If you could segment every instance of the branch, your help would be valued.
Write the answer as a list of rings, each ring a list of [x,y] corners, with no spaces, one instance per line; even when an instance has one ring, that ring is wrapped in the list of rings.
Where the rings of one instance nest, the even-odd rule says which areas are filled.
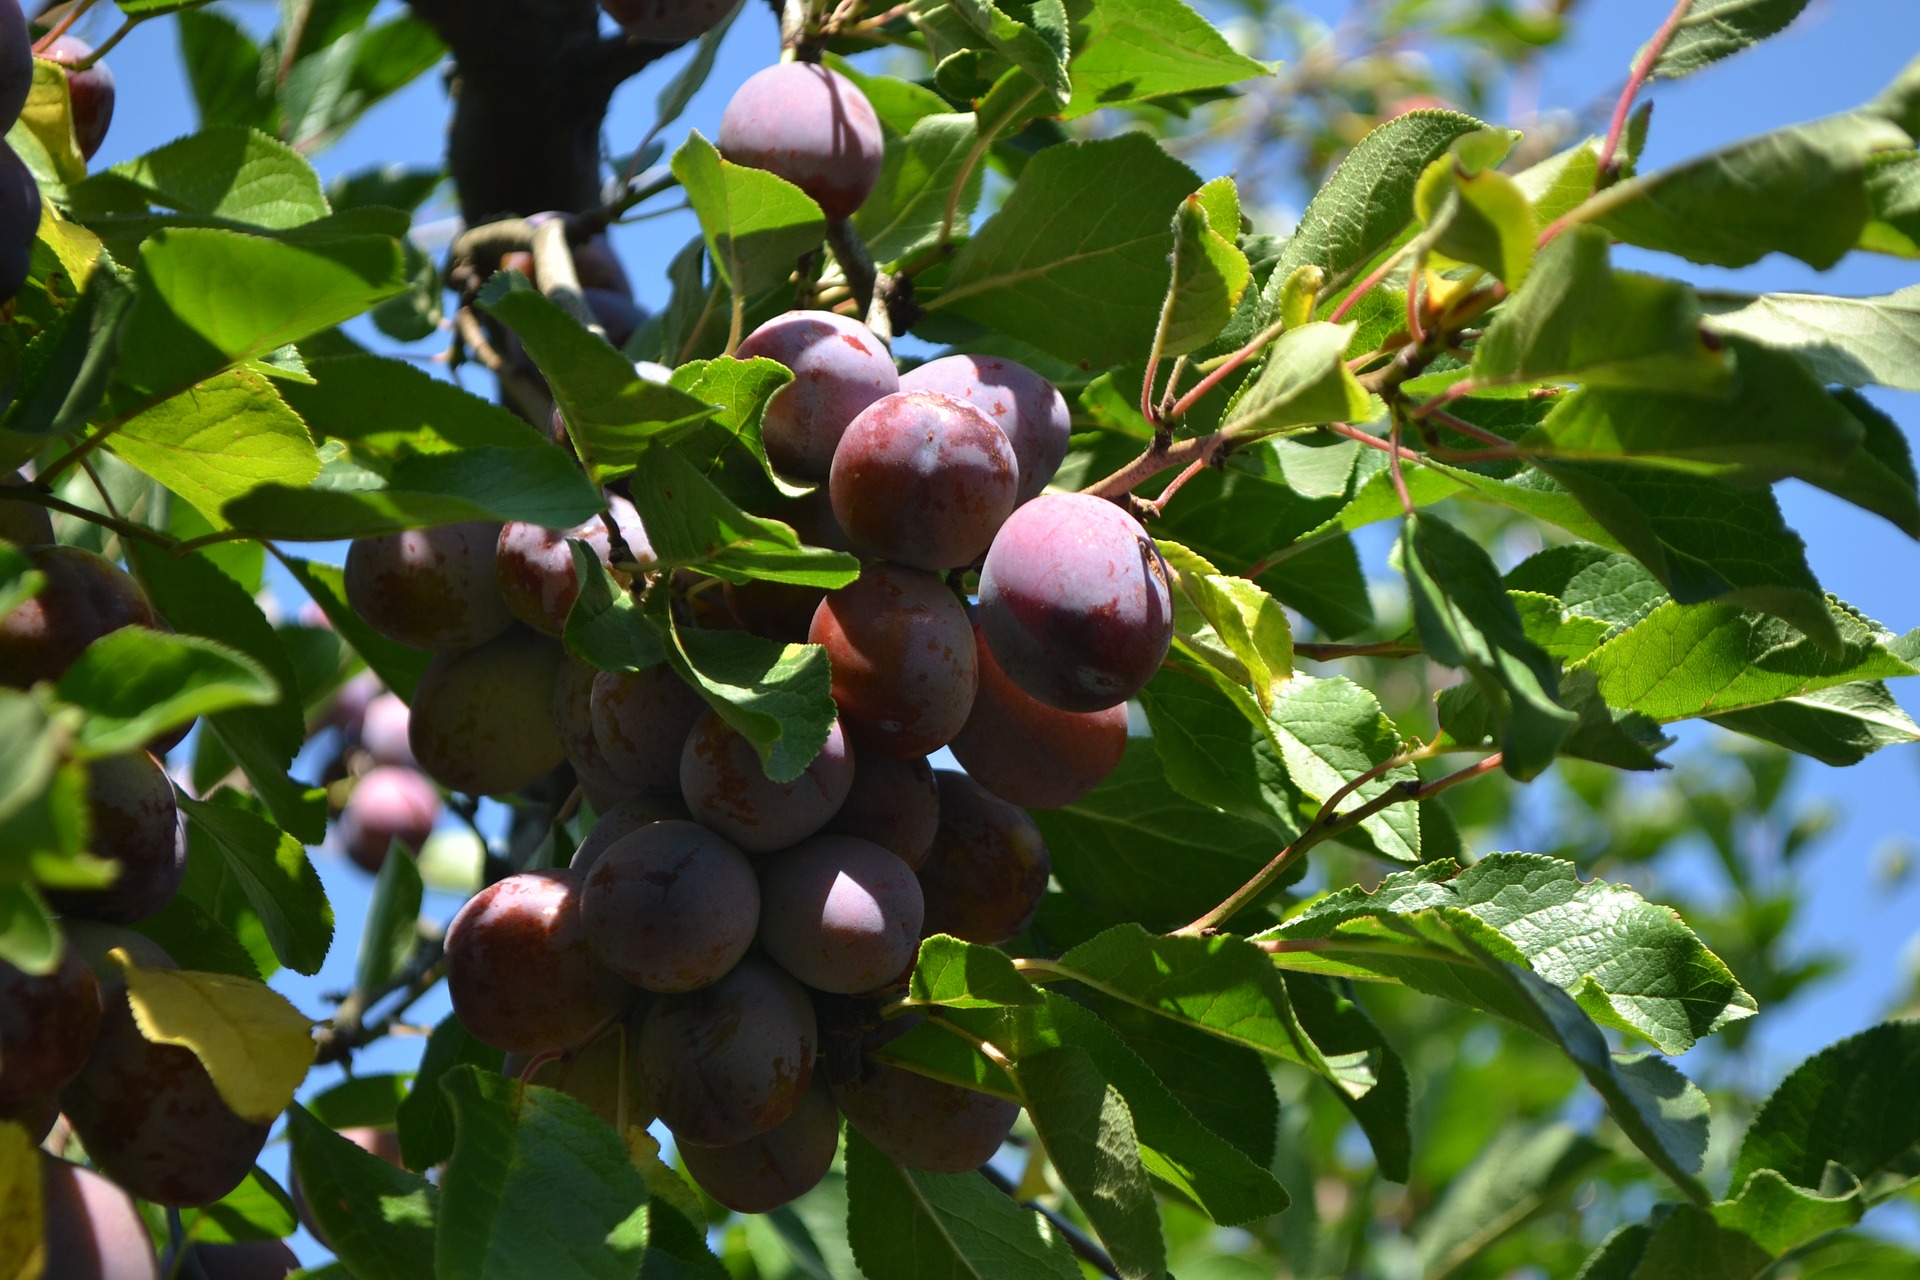
[[[179,542],[170,536],[145,526],[69,502],[39,488],[37,483],[20,486],[8,486],[0,491],[0,500],[25,502],[88,521],[123,537],[144,541],[171,551],[179,549]]]
[[[331,1025],[322,1029],[317,1038],[316,1066],[347,1060],[354,1050],[387,1035],[404,1012],[438,982],[445,972],[444,935],[423,928],[405,965],[388,982],[373,992],[351,991],[337,1008]],[[368,1010],[397,991],[403,997],[379,1019],[370,1023],[363,1020]]]

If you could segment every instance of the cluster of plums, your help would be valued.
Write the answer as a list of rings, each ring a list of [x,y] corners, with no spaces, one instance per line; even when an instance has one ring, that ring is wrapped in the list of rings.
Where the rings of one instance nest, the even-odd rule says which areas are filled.
[[[90,160],[102,143],[111,122],[115,96],[113,76],[103,61],[81,70],[70,69],[93,54],[91,46],[65,33],[35,51],[35,40],[17,0],[0,0],[0,134],[13,127],[30,97],[35,56],[66,66],[75,141],[84,157]],[[24,285],[30,269],[31,252],[41,218],[41,196],[31,171],[9,145],[0,140],[0,300],[12,299]]]

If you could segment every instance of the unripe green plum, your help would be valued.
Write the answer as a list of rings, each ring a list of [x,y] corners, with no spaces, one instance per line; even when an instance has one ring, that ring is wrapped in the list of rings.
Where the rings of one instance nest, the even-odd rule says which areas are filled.
[[[819,830],[839,810],[853,782],[853,764],[839,720],[834,721],[820,754],[791,782],[777,783],[768,778],[753,744],[711,710],[697,722],[681,756],[682,796],[696,819],[751,855],[791,846]]]
[[[980,684],[966,725],[950,744],[953,754],[974,780],[998,797],[1025,808],[1059,808],[1084,797],[1119,766],[1126,747],[1128,718],[1125,704],[1090,712],[1064,711],[1032,699],[1001,671],[985,641],[975,632]]]
[[[829,311],[790,311],[767,321],[746,337],[734,354],[740,359],[768,358],[793,371],[793,381],[777,390],[768,402],[763,419],[763,441],[770,463],[784,473],[812,480],[827,480],[840,437],[858,414],[880,398],[898,391],[898,376],[888,349],[861,322]]]
[[[633,794],[674,794],[679,790],[680,759],[695,724],[707,710],[707,703],[668,665],[663,663],[635,672],[599,672],[594,679],[590,703],[594,738],[615,782]]]
[[[938,788],[932,767],[926,759],[903,759],[872,752],[857,752],[853,785],[840,810],[821,832],[865,839],[886,849],[914,869],[924,861],[934,838],[938,821]]]
[[[723,112],[717,138],[719,151],[730,162],[774,173],[810,195],[830,220],[851,218],[871,193],[881,172],[884,139],[878,117],[863,92],[847,78],[823,66],[793,60],[762,69],[741,84]]]
[[[601,0],[601,8],[635,39],[665,43],[696,39],[716,26],[733,9],[733,0]]]
[[[1170,646],[1174,618],[1167,566],[1140,523],[1114,503],[1087,494],[1059,493],[1042,495],[1019,508],[996,535],[981,572],[978,601],[981,630],[1003,672],[1032,698],[1067,711],[1097,711],[1127,701],[1157,672]]]
[[[60,1093],[61,1107],[91,1159],[110,1179],[135,1196],[173,1207],[206,1206],[224,1197],[243,1181],[262,1151],[271,1127],[242,1118],[228,1108],[197,1056],[189,1048],[147,1041],[137,1026],[118,967],[95,959],[104,1005],[98,1040],[84,1068]],[[99,947],[125,946],[141,967],[175,967],[157,945],[118,929],[100,929],[74,939],[92,958]]]
[[[956,1174],[978,1169],[998,1151],[1019,1115],[1019,1106],[1005,1099],[925,1077],[900,1067],[867,1058],[859,1076],[833,1085],[834,1098],[850,1126],[896,1163],[922,1172]],[[868,1048],[876,1048],[908,1030],[918,1018],[899,1018],[868,1039]]]
[[[850,996],[874,990],[900,974],[915,956],[924,913],[922,890],[911,867],[880,846],[854,837],[821,835],[759,861],[762,906],[759,938],[768,955],[789,973],[813,989]]]
[[[650,1105],[683,1145],[726,1146],[745,1142],[774,1128],[792,1114],[811,1084],[819,1036],[812,1003],[798,983],[768,962],[749,956],[718,982],[699,990],[657,999],[646,1017],[640,1036],[640,1056]]]
[[[1014,938],[1030,925],[1046,889],[1050,873],[1050,859],[1044,838],[1025,811],[995,796],[961,773],[936,771],[940,797],[938,829],[928,858],[917,871],[926,903],[924,927],[927,934],[944,933],[981,945],[998,945]]]
[[[564,652],[555,641],[517,626],[475,649],[436,658],[419,680],[413,699],[409,741],[422,770],[448,789],[474,795],[507,793],[536,782],[566,758],[553,721],[553,696]]]
[[[586,542],[623,588],[631,582],[628,574],[614,570],[610,534],[601,518],[596,516],[569,530],[555,530],[524,522],[511,522],[501,527],[496,550],[496,582],[508,608],[518,619],[552,636],[560,636],[581,588],[568,538]],[[607,500],[628,550],[639,564],[650,564],[655,559],[642,522],[630,502],[613,494]]]
[[[908,758],[924,756],[951,741],[968,719],[977,681],[973,633],[963,606],[945,582],[934,574],[886,563],[870,564],[856,581],[830,593],[818,606],[808,639],[825,647],[831,665],[833,698],[862,752]]]
[[[712,984],[730,971],[752,945],[760,918],[761,894],[753,866],[741,852],[718,835],[691,821],[653,822],[615,842],[596,859],[584,879],[580,912],[589,944],[604,965],[638,987],[660,993],[686,992]]]
[[[998,357],[961,354],[934,359],[900,376],[901,391],[932,391],[958,397],[982,412],[1004,431],[1012,447],[1018,466],[1017,502],[1024,502],[1038,495],[1057,471],[1068,449],[1072,418],[1064,397],[1050,382],[1022,364]]]
[[[299,1259],[283,1240],[260,1240],[219,1244],[199,1243],[192,1248],[192,1255],[207,1280],[282,1280],[300,1270]]]
[[[984,554],[1014,507],[1019,477],[1012,446],[999,426],[967,402],[935,391],[902,391],[873,402],[850,423],[838,443],[831,466],[830,491],[836,518],[855,543],[875,557],[924,570],[942,572],[971,565]]]
[[[0,1119],[35,1115],[84,1065],[97,1038],[101,1017],[101,993],[91,968],[71,944],[63,943],[59,963],[49,975],[31,975],[0,959]]]
[[[78,547],[45,545],[20,548],[32,568],[46,577],[41,591],[0,618],[0,684],[23,689],[36,682],[57,680],[92,641],[128,625],[154,627],[157,620],[147,597],[130,574],[96,554]],[[0,211],[0,245],[4,245],[4,213]],[[4,174],[0,174],[0,204],[4,203]]]
[[[150,1233],[128,1193],[93,1171],[43,1153],[39,1155],[41,1185],[45,1280],[159,1280],[159,1260]]]
[[[447,931],[448,988],[455,1012],[470,1035],[502,1051],[529,1054],[578,1043],[634,1002],[637,992],[598,961],[588,944],[581,912],[582,873],[566,869],[517,873],[483,889],[462,907]]]
[[[112,73],[104,61],[98,61],[85,70],[67,70],[67,76],[75,140],[85,158],[90,160],[102,144],[112,122],[116,93]],[[93,54],[92,46],[72,35],[62,34],[38,52],[37,56],[70,68]]]
[[[20,293],[30,276],[32,251],[42,216],[41,195],[32,173],[10,145],[0,142],[0,301],[11,300]]]
[[[170,902],[185,876],[186,849],[173,785],[158,760],[144,750],[92,761],[88,765],[89,852],[117,864],[116,880],[101,889],[49,890],[48,901],[64,914],[126,925],[154,916]]]
[[[676,796],[640,796],[624,799],[603,811],[574,853],[569,866],[585,874],[612,844],[648,825],[659,822],[689,820],[688,810]]]
[[[838,1148],[840,1116],[823,1081],[816,1081],[786,1120],[765,1133],[738,1145],[720,1147],[682,1146],[679,1154],[692,1179],[719,1204],[740,1213],[767,1213],[798,1198],[824,1180]]]
[[[473,521],[354,540],[346,556],[344,584],[348,604],[377,632],[399,643],[433,652],[458,652],[478,645],[504,632],[514,619],[495,579],[495,554],[502,526],[491,522]]]

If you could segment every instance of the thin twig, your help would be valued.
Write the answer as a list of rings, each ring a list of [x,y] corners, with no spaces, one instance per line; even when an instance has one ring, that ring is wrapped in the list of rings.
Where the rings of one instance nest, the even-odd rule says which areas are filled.
[[[1630,77],[1617,102],[1611,118],[1609,129],[1597,159],[1596,181],[1602,181],[1611,171],[1631,114],[1633,104],[1695,0],[1677,0],[1676,4],[1634,64]]]
[[[1179,420],[1202,398],[1235,372],[1239,367],[1281,336],[1285,329],[1284,321],[1279,321],[1263,330],[1241,348],[1233,353],[1173,403],[1167,415],[1170,420]]]
[[[1342,659],[1367,657],[1400,658],[1421,656],[1424,652],[1421,648],[1396,642],[1343,645],[1339,644],[1296,643],[1293,650],[1296,655],[1313,661],[1328,662]],[[1260,565],[1249,569],[1243,577],[1257,577]]]
[[[1391,414],[1391,432],[1389,442],[1389,472],[1395,491],[1406,514],[1410,516],[1415,514],[1416,508],[1409,491],[1402,467],[1402,455],[1412,452],[1404,449],[1401,444],[1402,419],[1397,406]]]
[[[354,1050],[387,1035],[404,1012],[435,985],[445,972],[444,935],[422,931],[406,964],[389,981],[371,993],[352,991],[336,1010],[332,1024],[319,1032],[316,1066],[348,1059]],[[402,997],[381,1019],[370,1023],[363,1020],[370,1009],[397,991]]]
[[[22,501],[90,522],[125,538],[137,539],[173,551],[180,545],[175,538],[148,527],[69,502],[41,489],[36,484],[4,489],[4,497],[8,500]]]
[[[1415,246],[1411,241],[1390,256],[1373,272],[1344,297],[1329,316],[1330,323],[1340,323],[1361,300],[1388,277],[1401,261]]]

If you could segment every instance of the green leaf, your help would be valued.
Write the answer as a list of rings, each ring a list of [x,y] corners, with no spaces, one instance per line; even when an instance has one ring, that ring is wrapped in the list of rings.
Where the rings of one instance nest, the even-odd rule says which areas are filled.
[[[377,874],[365,917],[355,971],[354,988],[366,994],[380,989],[400,968],[416,944],[423,885],[413,857],[397,848],[390,851]]]
[[[440,1190],[415,1174],[398,1169],[325,1127],[297,1103],[287,1111],[294,1167],[310,1211],[334,1252],[363,1280],[415,1280],[433,1274],[435,1225],[439,1210]]]
[[[28,346],[21,359],[21,384],[19,394],[6,413],[5,424],[10,431],[33,437],[75,434],[100,407],[112,376],[124,327],[136,296],[129,275],[104,261],[88,278],[80,298]],[[28,440],[28,450],[40,448],[45,441]]]
[[[184,213],[202,214],[269,229],[287,229],[314,221],[331,213],[315,170],[295,149],[254,129],[217,123],[110,169],[107,176],[90,180],[74,190],[75,200],[84,208],[95,185],[129,183],[145,201]]]
[[[1794,1186],[1818,1190],[1827,1184],[1829,1163],[1845,1168],[1876,1199],[1920,1177],[1920,1099],[1908,1085],[1920,1068],[1920,1023],[1888,1022],[1826,1047],[1792,1071],[1755,1114],[1733,1165],[1732,1186],[1744,1188],[1758,1171],[1773,1170]]]
[[[1915,674],[1914,668],[1887,648],[1892,635],[1835,601],[1827,609],[1839,642],[1831,651],[1776,618],[1726,605],[1684,605],[1668,601],[1576,665],[1597,675],[1599,691],[1611,706],[1638,711],[1664,723],[1697,716],[1725,714],[1859,682]]]
[[[86,180],[86,162],[78,148],[72,123],[71,96],[66,72],[51,61],[34,58],[26,103],[16,125],[7,131],[8,141],[51,197],[70,197],[72,188]]]
[[[1495,709],[1497,720],[1505,726],[1502,736],[1502,767],[1515,778],[1533,778],[1549,764],[1576,720],[1558,701],[1559,675],[1556,663],[1526,635],[1517,612],[1485,550],[1467,536],[1429,515],[1410,519],[1401,561],[1413,594],[1414,623],[1426,652],[1438,663],[1465,668]]]
[[[1512,178],[1482,164],[1471,164],[1460,155],[1463,149],[1510,146],[1512,140],[1496,129],[1468,136],[1455,142],[1450,154],[1432,162],[1415,188],[1415,210],[1427,227],[1435,250],[1448,258],[1482,268],[1514,289],[1521,287],[1530,272],[1539,225],[1534,208],[1524,189]],[[1488,163],[1496,163],[1505,156],[1503,150]]]
[[[1157,545],[1175,571],[1180,594],[1176,601],[1176,632],[1186,646],[1217,670],[1247,685],[1263,712],[1270,710],[1275,691],[1291,676],[1293,666],[1292,629],[1281,606],[1258,585],[1242,577],[1220,574],[1210,562],[1177,543],[1159,541]],[[1181,616],[1189,603],[1196,618],[1193,625],[1184,625]]]
[[[944,934],[935,934],[922,941],[911,979],[908,996],[912,1002],[956,1008],[994,1007],[1042,1003],[1042,995],[1016,972],[1011,959],[1002,951],[965,942]]]
[[[956,257],[944,289],[927,304],[931,311],[951,310],[1066,361],[1098,369],[1136,358],[1152,334],[1164,295],[1166,261],[1173,245],[1167,212],[1201,185],[1196,175],[1143,134],[1129,133],[1111,139],[1068,143],[1046,148],[1029,160],[1010,195]]]
[[[654,552],[663,567],[696,567],[709,574],[736,582],[758,579],[829,588],[845,586],[858,576],[858,560],[846,553],[804,546],[789,526],[742,511],[677,451],[654,449],[631,479],[631,498],[645,525]]]
[[[1473,352],[1474,383],[1490,385],[1575,378],[1586,386],[1676,390],[1708,395],[1729,385],[1731,360],[1709,348],[1701,331],[1700,309],[1691,291],[1680,282],[1610,268],[1608,236],[1595,228],[1573,227],[1542,251],[1529,279],[1500,310]]]
[[[756,497],[764,491],[763,481],[785,496],[794,496],[804,491],[776,473],[766,455],[762,430],[764,410],[772,395],[792,380],[792,372],[764,356],[745,361],[727,357],[687,362],[675,370],[670,385],[713,407],[712,417],[682,434],[660,437],[660,443],[668,441],[725,492],[751,491]],[[743,451],[757,466],[758,477],[738,474]]]
[[[467,1066],[447,1074],[438,1084],[453,1106],[456,1139],[441,1185],[441,1209],[436,1229],[435,1274],[445,1280],[483,1280],[562,1272],[588,1280],[631,1280],[647,1244],[647,1190],[622,1141],[586,1104],[555,1089],[527,1086]]]
[[[1920,153],[1908,151],[1877,153],[1869,162],[1867,188],[1873,216],[1863,231],[1859,245],[1862,249],[1907,258],[1920,257]]]
[[[1897,703],[1884,684],[1876,680],[1841,685],[1739,711],[1708,717],[1716,725],[1781,746],[1835,767],[1854,765],[1881,748],[1920,741],[1920,728]]]
[[[339,567],[288,556],[281,561],[293,577],[323,611],[329,623],[342,635],[391,692],[410,703],[414,687],[433,656],[398,644],[370,629],[346,601],[343,572]]]
[[[1442,1280],[1461,1273],[1495,1243],[1561,1201],[1608,1155],[1604,1147],[1563,1123],[1531,1128],[1515,1123],[1501,1130],[1467,1169],[1456,1178],[1421,1223],[1417,1239],[1424,1280]]]
[[[300,1226],[288,1192],[256,1165],[235,1189],[213,1204],[203,1208],[186,1210],[183,1214],[183,1233],[187,1239],[202,1243],[219,1243],[281,1239],[293,1234]]]
[[[1583,1280],[1611,1280],[1615,1277],[1636,1280],[1754,1280],[1772,1259],[1764,1250],[1740,1233],[1720,1227],[1708,1211],[1695,1205],[1663,1206],[1664,1214],[1646,1235],[1625,1235],[1609,1241],[1606,1264],[1591,1259],[1581,1274]]]
[[[825,647],[811,644],[784,644],[736,631],[685,630],[673,625],[669,630],[668,660],[727,722],[754,745],[768,779],[785,783],[799,776],[824,746],[837,713],[830,695],[831,674]]]
[[[1430,163],[1446,154],[1456,140],[1487,127],[1470,116],[1443,110],[1415,110],[1385,122],[1360,141],[1312,200],[1274,268],[1271,281],[1284,282],[1299,266],[1316,265],[1327,274],[1322,296],[1330,296],[1352,281],[1374,257],[1391,247],[1414,219],[1414,187]]]
[[[306,975],[317,973],[333,938],[333,913],[319,880],[299,842],[256,815],[232,804],[194,800],[182,795],[176,800],[192,834],[197,834],[217,849],[266,931],[275,955],[289,968]]]
[[[785,282],[800,257],[820,246],[826,223],[818,205],[796,186],[770,173],[729,162],[696,130],[674,155],[671,165],[699,219],[712,261],[729,289],[747,297]]]
[[[233,125],[273,133],[276,129],[278,111],[274,96],[262,86],[262,50],[242,26],[222,12],[192,8],[178,14],[177,29],[181,56],[203,129],[211,125]]]
[[[31,885],[17,882],[0,882],[0,959],[31,975],[45,975],[54,972],[61,956],[62,934],[49,909]]]
[[[303,487],[320,475],[321,461],[304,423],[281,399],[272,383],[251,370],[230,369],[127,420],[109,441],[109,449],[192,504],[218,529],[226,526],[221,514],[225,504],[267,483]]]
[[[1278,850],[1281,843],[1269,828],[1198,805],[1172,790],[1153,742],[1130,738],[1120,766],[1098,787],[1073,805],[1033,814],[1048,845],[1054,876],[1079,905],[1106,920],[1138,920],[1154,928],[1175,928],[1200,915],[1250,879]]]
[[[1587,206],[1587,217],[1629,244],[1675,254],[1694,262],[1727,267],[1747,266],[1772,252],[1786,253],[1824,271],[1854,247],[1873,213],[1866,185],[1867,165],[1874,152],[1910,147],[1906,134],[1884,119],[1856,111],[1758,136],[1680,165],[1610,187]]]
[[[1067,12],[1060,0],[1035,0],[1019,5],[1017,10],[1027,21],[1012,16],[994,0],[952,0],[951,8],[1012,63],[1045,86],[1056,101],[1066,102],[1071,91],[1067,67],[1068,47]]]
[[[1237,191],[1230,176],[1212,180],[1180,204],[1173,217],[1172,273],[1157,332],[1157,350],[1164,355],[1183,355],[1198,349],[1213,340],[1232,318],[1251,278],[1251,266],[1236,242],[1240,219]]]
[[[282,396],[316,434],[344,442],[357,464],[382,475],[389,475],[395,463],[416,454],[450,452],[467,448],[554,448],[525,421],[509,411],[405,361],[366,355],[313,359],[308,367],[315,380],[311,384],[285,383],[279,387]]]
[[[431,1031],[412,1088],[396,1109],[397,1129],[406,1168],[424,1171],[447,1160],[455,1148],[455,1122],[448,1095],[441,1090],[440,1081],[459,1067],[471,1065],[482,1071],[499,1072],[505,1055],[472,1037],[453,1014],[449,1014]],[[407,1280],[419,1280],[424,1271]]]
[[[882,169],[874,190],[852,219],[876,264],[891,266],[936,242],[946,216],[946,203],[977,140],[974,115],[941,113],[918,118],[904,137],[894,135],[887,137]],[[984,177],[982,167],[976,165],[968,174],[955,207],[956,225],[964,227],[978,202]]]
[[[1647,903],[1629,888],[1598,880],[1582,881],[1575,864],[1538,855],[1507,853],[1490,855],[1462,871],[1442,862],[1390,876],[1372,893],[1349,888],[1323,898],[1261,938],[1314,941],[1275,958],[1291,969],[1365,980],[1393,981],[1515,1018],[1501,985],[1470,978],[1452,960],[1416,945],[1403,949],[1392,944],[1422,937],[1451,951],[1475,949],[1519,965],[1569,993],[1596,1021],[1644,1037],[1668,1053],[1681,1053],[1700,1038],[1754,1013],[1757,1006],[1719,959],[1668,908]]]
[[[134,750],[161,733],[205,715],[235,707],[270,705],[282,694],[274,678],[245,655],[197,636],[167,634],[141,627],[124,627],[92,642],[58,680],[59,698],[88,712],[76,745],[84,757],[100,757]]]
[[[1103,107],[1216,88],[1270,74],[1267,66],[1236,51],[1206,19],[1180,0],[1101,0],[1086,16],[1086,27],[1076,42],[1070,64],[1072,93],[1062,117],[1071,120]]]
[[[1786,28],[1806,7],[1809,0],[1693,0],[1651,69],[1656,78],[1679,79],[1752,46]],[[1647,54],[1644,47],[1636,56],[1636,62]]]
[[[1587,200],[1594,192],[1598,170],[1600,139],[1589,136],[1571,147],[1534,164],[1514,175],[1514,180],[1533,205],[1537,219],[1543,226],[1553,223]]]
[[[1410,1180],[1412,1155],[1411,1084],[1403,1060],[1355,1000],[1350,984],[1321,980],[1308,974],[1282,974],[1298,1045],[1313,1068],[1359,1124],[1369,1142],[1382,1177],[1401,1184]]]
[[[336,1131],[353,1127],[391,1129],[395,1126],[397,1109],[408,1095],[411,1076],[398,1074],[369,1074],[351,1076],[309,1098],[304,1105],[321,1124]]]
[[[1849,386],[1882,385],[1907,390],[1920,390],[1920,284],[1872,298],[1790,293],[1752,295],[1722,293],[1708,294],[1702,299],[1713,329],[1798,355],[1821,381]]]
[[[1296,810],[1305,805],[1282,759],[1276,730],[1251,695],[1213,667],[1169,659],[1140,695],[1167,783],[1182,796],[1266,829],[1270,836],[1285,841],[1299,834]]]
[[[1081,1272],[1067,1243],[1040,1214],[1016,1204],[976,1174],[938,1175],[903,1169],[881,1155],[851,1130],[846,1137],[848,1237],[862,1274],[872,1280],[1079,1280]]]
[[[1777,1256],[1828,1233],[1850,1227],[1858,1222],[1866,1209],[1851,1179],[1835,1179],[1850,1183],[1843,1193],[1830,1196],[1792,1185],[1773,1169],[1759,1169],[1744,1183],[1737,1198],[1715,1204],[1710,1211],[1718,1226],[1744,1235],[1768,1255]]]
[[[1293,427],[1330,422],[1367,421],[1374,416],[1370,398],[1347,367],[1345,357],[1357,325],[1316,322],[1283,333],[1270,350],[1262,370],[1236,402],[1222,428],[1238,439],[1251,439]]]
[[[178,891],[160,912],[134,925],[136,931],[158,943],[180,966],[200,972],[222,973],[257,981],[263,977],[252,953],[231,928],[192,896],[200,887],[196,884],[191,891]]]
[[[1299,675],[1280,688],[1268,718],[1293,785],[1310,800],[1322,803],[1355,779],[1402,753],[1401,736],[1372,693],[1342,676],[1325,679]],[[1413,805],[1398,805],[1367,819],[1360,825],[1381,855],[1402,862],[1420,862],[1421,848],[1418,814]],[[1350,808],[1355,808],[1419,777],[1411,764],[1389,770],[1350,793]]]
[[[509,273],[496,276],[480,294],[479,305],[512,328],[553,389],[576,449],[596,470],[632,466],[652,437],[698,423],[713,415],[712,407],[672,387],[640,378],[629,360],[579,324],[562,308],[526,285],[524,278]]]
[[[1568,614],[1601,620],[1616,626],[1626,626],[1642,618],[1651,608],[1665,600],[1665,592],[1649,571],[1634,558],[1596,546],[1576,543],[1547,548],[1522,561],[1502,579],[1510,591],[1544,595],[1558,601]]]
[[[578,539],[568,539],[580,588],[565,625],[564,638],[568,650],[598,670],[638,671],[667,660],[666,648],[659,631],[631,596],[613,578],[595,551]]]

